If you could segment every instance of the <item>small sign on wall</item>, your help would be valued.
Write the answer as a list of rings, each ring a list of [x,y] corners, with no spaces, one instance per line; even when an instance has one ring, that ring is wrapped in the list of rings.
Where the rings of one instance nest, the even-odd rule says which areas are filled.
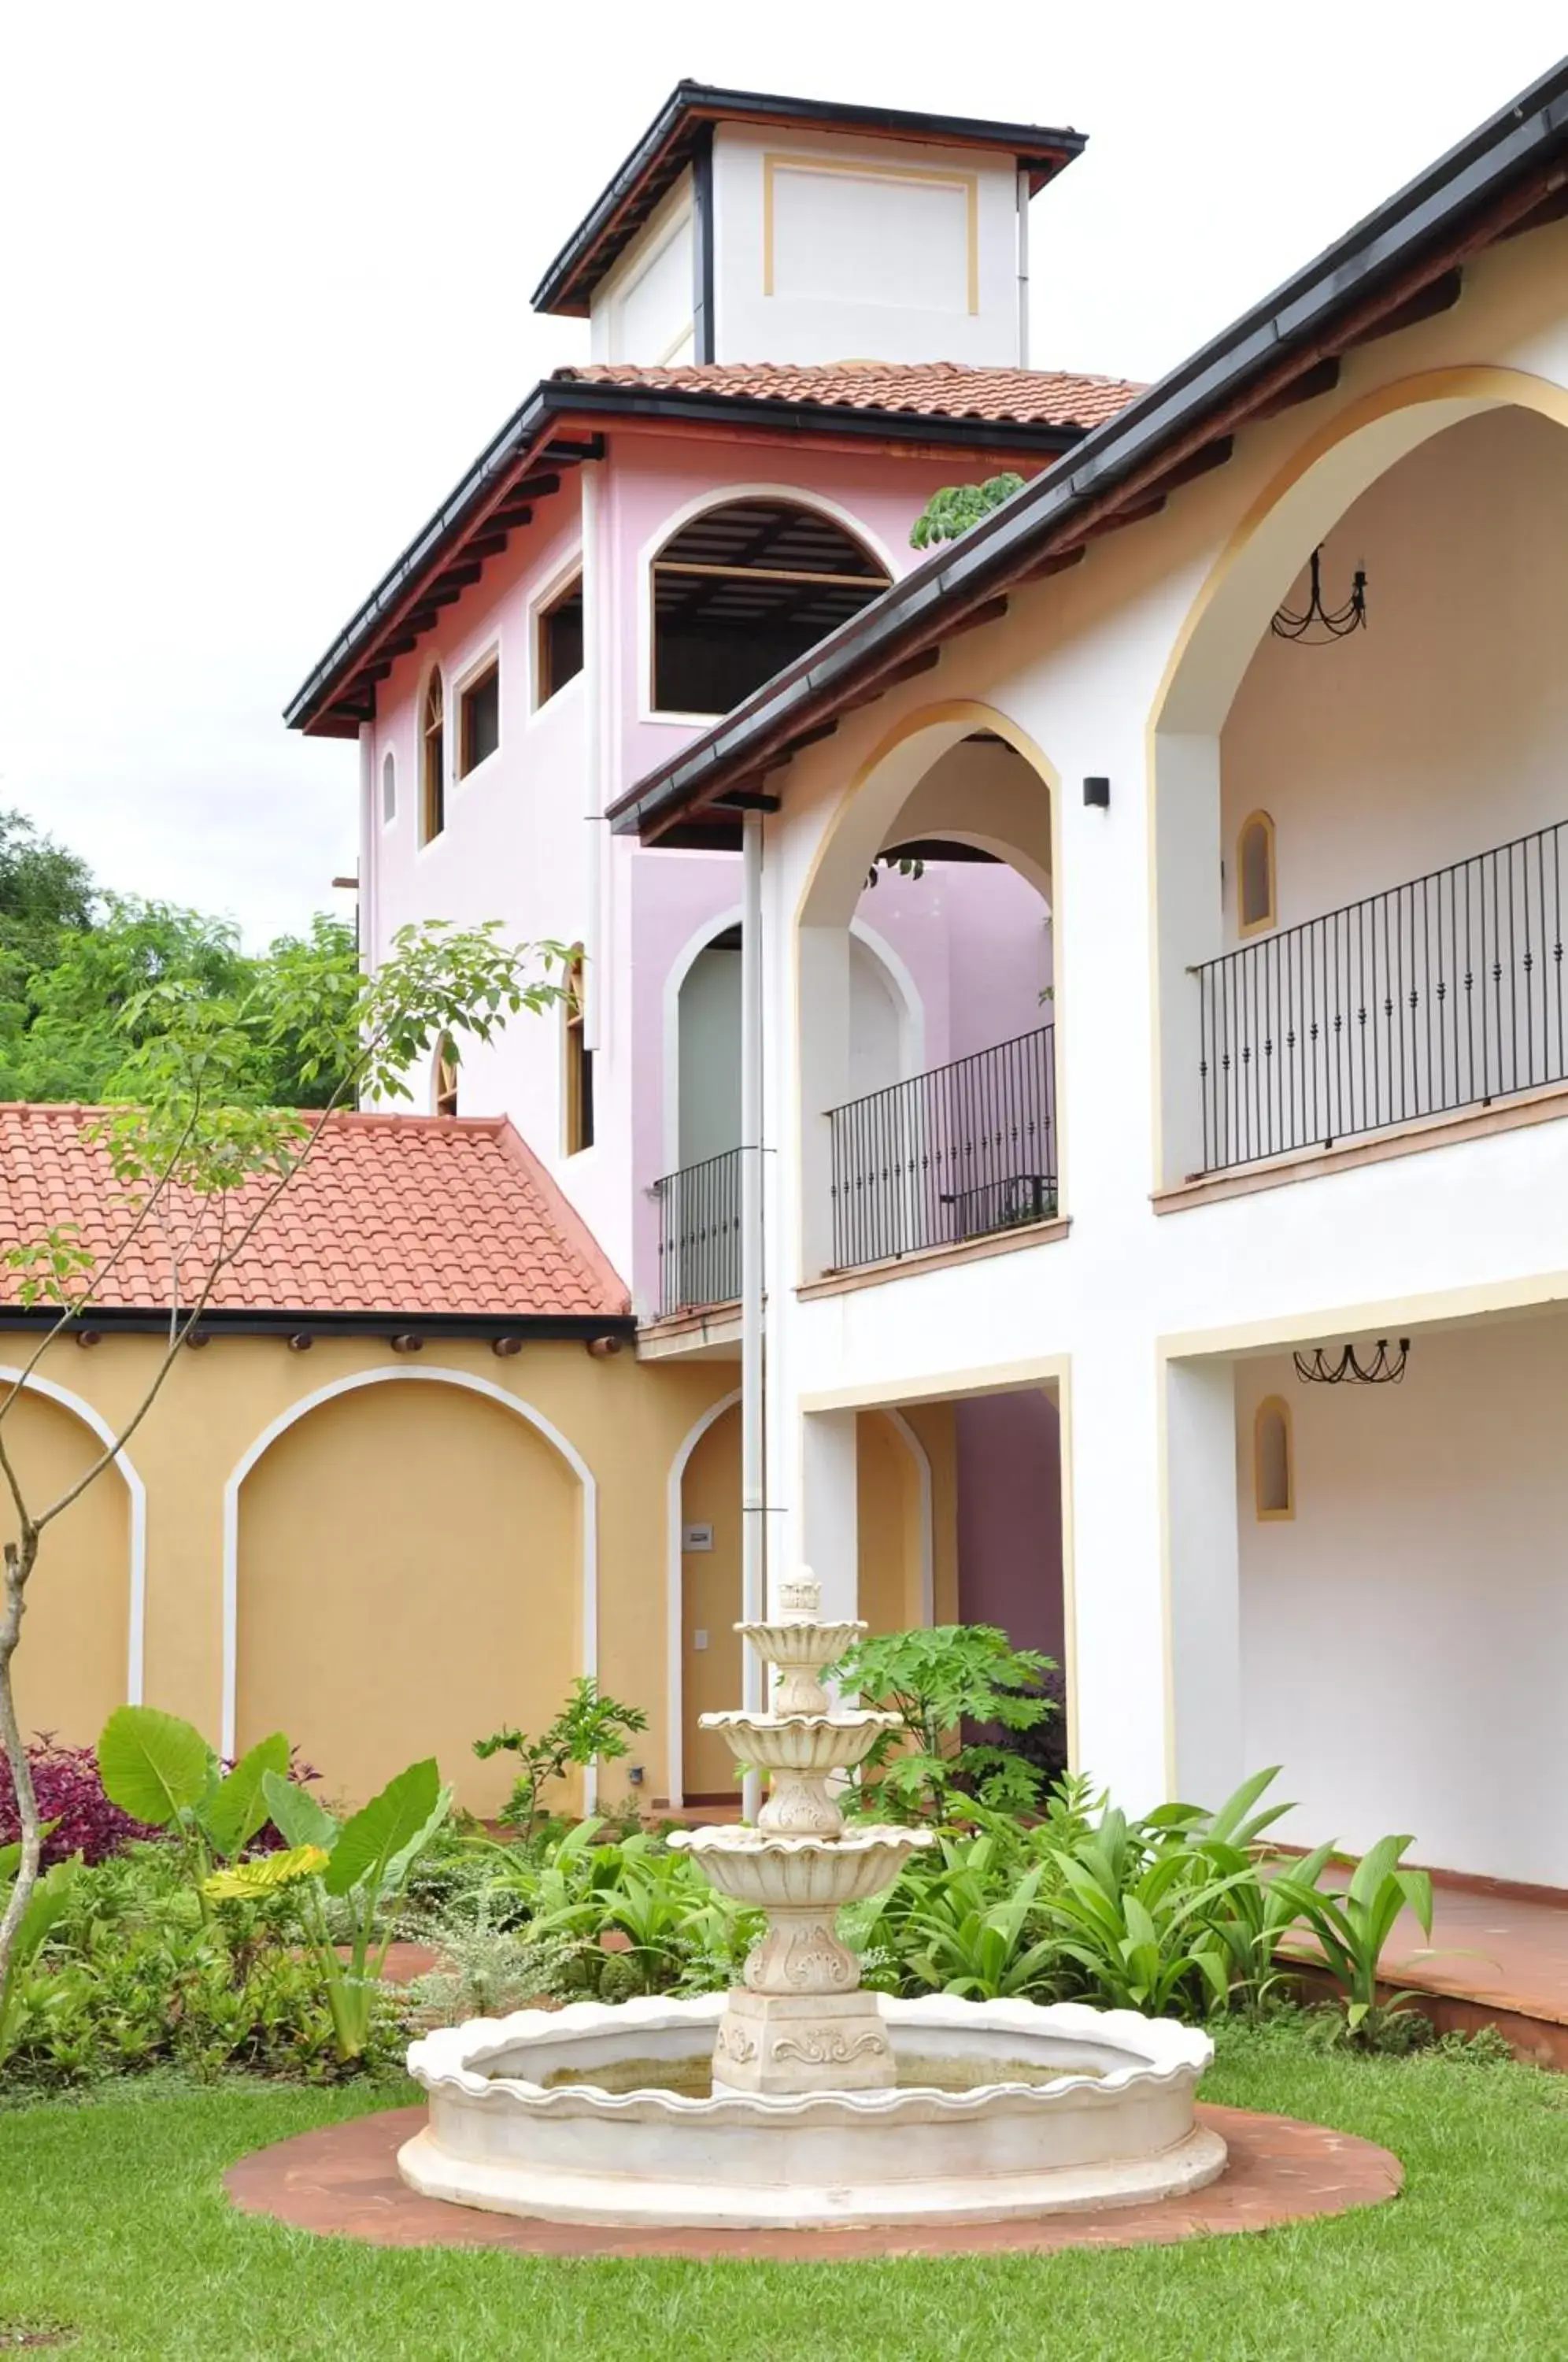
[[[682,1549],[685,1553],[710,1552],[713,1550],[713,1529],[712,1523],[691,1523],[683,1527]]]

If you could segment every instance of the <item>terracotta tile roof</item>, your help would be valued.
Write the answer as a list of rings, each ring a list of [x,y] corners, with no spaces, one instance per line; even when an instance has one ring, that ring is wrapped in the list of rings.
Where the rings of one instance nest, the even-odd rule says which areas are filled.
[[[348,1113],[331,1118],[321,1142],[214,1291],[214,1310],[519,1318],[624,1315],[628,1292],[587,1229],[516,1131],[504,1119],[444,1120],[407,1115]],[[72,1105],[0,1104],[0,1250],[73,1221],[82,1244],[102,1259],[129,1230],[132,1211],[113,1178],[105,1151],[82,1137],[94,1111]],[[170,1243],[186,1243],[185,1300],[211,1258],[214,1212],[187,1198],[148,1222],[96,1299],[105,1309],[166,1309],[171,1299]],[[229,1201],[230,1234],[256,1202],[255,1183]],[[0,1274],[0,1300],[16,1301],[17,1278]]]
[[[1090,428],[1111,419],[1144,389],[1138,383],[1103,376],[1000,367],[968,367],[948,362],[899,364],[853,361],[814,366],[729,363],[654,368],[606,363],[557,370],[553,382],[603,383],[937,417]]]

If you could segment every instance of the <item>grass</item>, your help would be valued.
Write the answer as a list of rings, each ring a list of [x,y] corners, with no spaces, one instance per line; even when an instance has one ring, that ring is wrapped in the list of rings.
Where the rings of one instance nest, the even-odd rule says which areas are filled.
[[[937,2362],[958,2356],[1012,2362],[1320,2362],[1331,2354],[1444,2362],[1550,2362],[1568,2356],[1563,2265],[1568,2223],[1568,2079],[1434,2056],[1373,2061],[1318,2052],[1286,2025],[1226,2032],[1205,2096],[1320,2120],[1395,2148],[1408,2167],[1404,2197],[1331,2222],[1159,2248],[835,2266],[546,2261],[481,2251],[384,2250],[286,2230],[230,2211],[218,2182],[223,2167],[247,2150],[319,2124],[411,2097],[402,2087],[326,2093],[231,2083],[213,2090],[124,2082],[89,2099],[0,2113],[0,2354],[17,2329],[72,2327],[72,2362],[115,2356],[191,2362],[507,2362],[517,2356],[626,2362]]]

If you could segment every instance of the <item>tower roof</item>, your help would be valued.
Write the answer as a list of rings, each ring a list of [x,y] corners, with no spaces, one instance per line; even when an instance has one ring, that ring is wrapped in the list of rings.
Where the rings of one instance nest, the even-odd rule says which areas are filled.
[[[1032,193],[1082,152],[1087,138],[1074,129],[718,88],[683,79],[549,266],[531,299],[536,310],[575,315],[586,315],[594,289],[716,126],[730,123],[982,150],[1011,159],[1029,174]]]

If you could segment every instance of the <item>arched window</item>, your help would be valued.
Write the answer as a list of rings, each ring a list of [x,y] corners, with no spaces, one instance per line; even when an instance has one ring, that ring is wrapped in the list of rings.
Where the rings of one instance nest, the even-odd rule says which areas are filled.
[[[396,818],[396,790],[395,762],[393,753],[390,750],[384,755],[381,768],[381,814],[383,824],[391,824]]]
[[[421,841],[427,843],[443,832],[445,813],[444,690],[441,673],[438,668],[432,673],[425,696],[422,730],[421,767]]]
[[[783,666],[803,654],[888,589],[889,579],[878,561],[835,521],[783,501],[756,498],[707,510],[683,525],[662,547],[652,568],[653,662],[652,702],[661,712],[708,714],[726,712]]]
[[[1256,1516],[1259,1521],[1286,1520],[1294,1518],[1296,1502],[1292,1418],[1289,1407],[1281,1396],[1268,1396],[1259,1404],[1254,1418],[1254,1478]]]
[[[584,955],[580,944],[571,953],[565,977],[564,1105],[563,1122],[565,1153],[571,1156],[593,1145],[594,1136],[593,1057],[586,1038]]]
[[[438,1118],[455,1118],[458,1111],[458,1070],[456,1048],[449,1035],[443,1034],[437,1039],[434,1070],[434,1111]]]
[[[1276,921],[1275,824],[1266,811],[1253,811],[1242,823],[1237,840],[1238,919],[1239,933],[1246,934],[1274,926]]]

